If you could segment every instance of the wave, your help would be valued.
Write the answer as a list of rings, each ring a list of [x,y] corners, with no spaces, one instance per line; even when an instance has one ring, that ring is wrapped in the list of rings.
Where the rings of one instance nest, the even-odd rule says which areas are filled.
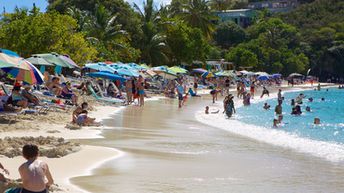
[[[261,127],[253,125],[246,124],[237,120],[227,119],[224,115],[220,114],[209,114],[207,115],[199,111],[195,116],[198,121],[202,123],[240,135],[246,137],[259,141],[278,146],[295,150],[299,152],[306,153],[322,158],[332,162],[344,162],[344,145],[336,143],[314,140],[300,137],[295,134],[288,133],[284,131],[270,128]]]

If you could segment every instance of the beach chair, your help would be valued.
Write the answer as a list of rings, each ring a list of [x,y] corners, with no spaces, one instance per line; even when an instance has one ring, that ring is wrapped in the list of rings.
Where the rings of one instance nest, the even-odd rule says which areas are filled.
[[[124,104],[125,101],[121,99],[112,98],[104,97],[97,95],[97,94],[94,90],[91,85],[88,85],[88,89],[91,93],[93,97],[97,100],[101,102],[104,102],[116,104]]]

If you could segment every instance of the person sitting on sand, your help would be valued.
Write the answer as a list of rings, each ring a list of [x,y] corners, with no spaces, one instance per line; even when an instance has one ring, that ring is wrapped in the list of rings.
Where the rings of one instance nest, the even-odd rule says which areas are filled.
[[[21,93],[23,97],[27,99],[29,103],[34,103],[32,104],[39,105],[40,103],[40,101],[37,96],[36,96],[30,92],[32,88],[31,89],[31,85],[25,85],[23,86],[24,88]]]
[[[39,150],[37,146],[35,145],[29,144],[24,146],[22,150],[23,157],[28,161],[24,163],[19,167],[19,172],[21,177],[22,183],[22,188],[21,193],[47,193],[49,188],[54,182],[53,178],[50,172],[48,165],[44,162],[38,159],[39,154]]]
[[[80,114],[78,116],[76,120],[76,123],[80,126],[97,126],[100,124],[95,122],[95,118],[92,118],[88,117],[88,111],[86,110],[82,110]]]
[[[15,86],[14,87],[12,91],[11,97],[10,98],[7,102],[13,105],[14,106],[15,106],[19,107],[24,108],[28,107],[28,101],[22,96],[21,91],[21,86],[17,86],[19,85]]]
[[[9,171],[0,163],[0,169],[3,171],[5,175],[9,175]],[[0,182],[5,182],[6,180],[6,179],[3,174],[0,173]]]
[[[267,95],[269,98],[269,91],[265,88],[267,87],[263,87],[263,90],[260,98],[261,98],[265,95]]]
[[[72,122],[75,123],[76,123],[76,120],[79,114],[81,114],[83,110],[87,110],[88,108],[88,104],[89,103],[85,102],[80,105],[82,106],[79,106],[73,111],[72,116]]]
[[[46,87],[47,85],[47,87],[52,93],[53,94],[56,96],[60,96],[62,92],[62,88],[60,84],[60,78],[58,77],[53,77],[51,81],[52,82],[47,82]]]
[[[76,94],[75,95],[71,88],[71,84],[70,82],[66,82],[66,83],[62,90],[61,95],[64,99],[70,99],[72,100],[72,104],[75,105],[77,105],[78,97]]]

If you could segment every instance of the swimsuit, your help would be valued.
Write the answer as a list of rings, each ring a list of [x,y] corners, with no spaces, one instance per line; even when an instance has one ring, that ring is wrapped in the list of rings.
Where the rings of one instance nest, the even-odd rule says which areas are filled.
[[[21,190],[21,193],[47,193],[47,190],[46,189],[42,191],[38,192],[35,192],[27,190],[24,188]]]

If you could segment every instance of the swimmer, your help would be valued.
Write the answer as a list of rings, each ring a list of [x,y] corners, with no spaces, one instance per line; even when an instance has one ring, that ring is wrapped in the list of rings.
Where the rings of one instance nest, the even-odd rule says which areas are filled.
[[[205,114],[209,114],[209,106],[206,106],[205,110]],[[211,114],[215,114],[219,113],[220,110],[215,111],[211,112]]]
[[[311,112],[311,108],[308,106],[307,105],[306,110],[307,112]]]
[[[320,123],[320,119],[318,118],[314,118],[314,123],[315,125],[319,125]]]
[[[276,128],[278,127],[278,120],[277,119],[273,119],[273,127]]]
[[[311,97],[309,98],[308,99],[309,102],[313,102],[313,98]]]
[[[295,99],[292,99],[291,102],[291,106],[295,106]]]
[[[283,119],[283,115],[279,115],[278,118],[278,124],[281,124]]]
[[[271,106],[269,105],[267,104],[269,103],[264,103],[263,109],[264,108],[265,110],[269,110]]]
[[[325,101],[325,98],[321,98],[321,101]]]

